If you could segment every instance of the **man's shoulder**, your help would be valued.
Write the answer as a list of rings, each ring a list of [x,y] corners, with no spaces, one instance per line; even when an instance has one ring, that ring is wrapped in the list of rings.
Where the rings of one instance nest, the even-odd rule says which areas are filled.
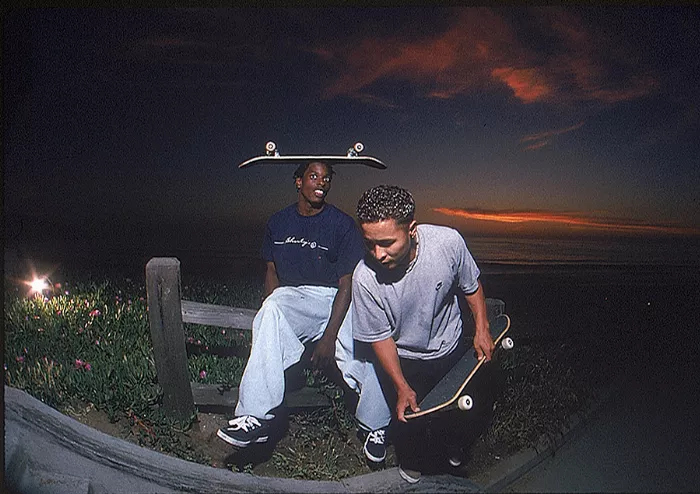
[[[296,205],[297,204],[293,203],[277,211],[270,216],[268,221],[270,222],[277,221],[281,219],[285,219],[292,215],[296,214]]]
[[[353,280],[359,283],[363,283],[367,281],[376,279],[376,274],[374,270],[368,265],[365,258],[363,257],[356,266],[354,270],[353,276]]]
[[[341,219],[343,221],[349,221],[354,223],[354,219],[348,214],[333,204],[328,203],[326,204],[327,214],[330,216]]]
[[[455,229],[451,227],[442,225],[428,224],[418,224],[418,229],[421,234],[432,237],[461,237],[461,234]]]

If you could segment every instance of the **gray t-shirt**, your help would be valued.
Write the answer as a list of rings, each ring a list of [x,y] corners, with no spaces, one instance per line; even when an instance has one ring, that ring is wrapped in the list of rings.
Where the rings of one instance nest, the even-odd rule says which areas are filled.
[[[396,342],[398,353],[401,358],[428,360],[442,357],[450,353],[456,346],[461,335],[462,327],[461,315],[457,297],[460,291],[468,295],[477,291],[480,272],[461,235],[452,228],[427,224],[417,226],[418,238],[418,250],[416,258],[403,276],[362,260],[356,267],[353,276],[353,335],[356,340],[372,343],[392,337]]]

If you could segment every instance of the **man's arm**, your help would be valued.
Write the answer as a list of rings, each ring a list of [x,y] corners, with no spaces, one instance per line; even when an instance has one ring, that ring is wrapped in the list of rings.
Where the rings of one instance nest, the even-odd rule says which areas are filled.
[[[391,379],[397,393],[396,411],[398,420],[405,422],[407,421],[404,415],[408,406],[414,413],[420,410],[417,403],[417,396],[406,380],[402,372],[395,342],[391,337],[387,339],[375,342],[371,344],[374,351],[378,359],[384,370]]]
[[[264,283],[264,294],[263,299],[270,295],[275,288],[279,287],[279,280],[276,271],[276,267],[274,262],[268,260],[267,264],[267,268]]]
[[[475,321],[475,334],[473,342],[479,359],[485,355],[488,362],[491,358],[492,353],[495,347],[491,337],[485,298],[481,283],[479,280],[477,291],[469,295],[464,295],[469,306]]]
[[[338,290],[334,299],[332,306],[331,314],[323,335],[317,344],[311,357],[311,361],[315,368],[325,368],[335,363],[335,346],[339,330],[346,315],[351,302],[352,294],[352,273],[340,277]]]

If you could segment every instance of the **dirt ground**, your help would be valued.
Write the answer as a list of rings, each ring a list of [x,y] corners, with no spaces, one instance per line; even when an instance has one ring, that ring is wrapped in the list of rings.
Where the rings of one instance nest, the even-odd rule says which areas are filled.
[[[297,420],[290,420],[282,436],[273,446],[253,445],[245,450],[245,456],[216,436],[217,430],[227,423],[223,414],[198,413],[198,421],[183,437],[188,445],[199,454],[210,459],[210,466],[270,477],[303,478],[317,480],[333,480],[370,473],[372,469],[368,466],[362,452],[362,443],[355,433],[323,438],[313,437],[313,424]],[[126,418],[111,424],[105,413],[88,404],[73,408],[68,415],[88,426],[107,434],[137,444],[141,426],[137,423],[131,426]],[[476,476],[499,460],[503,454],[502,450],[479,439],[472,449],[467,464],[456,475]],[[389,445],[383,469],[396,466],[393,446]]]

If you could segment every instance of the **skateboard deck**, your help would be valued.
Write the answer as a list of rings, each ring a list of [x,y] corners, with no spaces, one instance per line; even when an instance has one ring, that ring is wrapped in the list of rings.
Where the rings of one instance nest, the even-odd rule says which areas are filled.
[[[333,166],[339,164],[357,164],[379,169],[387,169],[386,165],[377,158],[369,156],[362,156],[359,154],[364,148],[363,144],[359,142],[349,149],[345,155],[280,155],[274,142],[270,141],[266,145],[266,154],[262,156],[254,157],[245,161],[238,165],[239,168],[244,168],[256,165],[283,164],[300,164],[306,162],[317,161],[321,161]]]
[[[466,387],[485,362],[485,358],[477,359],[473,346],[464,355],[423,399],[419,404],[420,412],[407,411],[405,416],[408,420],[420,417],[436,412],[458,408],[462,410],[470,410],[473,405],[473,398],[464,392]],[[495,352],[499,345],[503,348],[510,350],[513,346],[513,341],[505,336],[510,328],[510,318],[505,314],[500,314],[490,321],[490,330],[496,346]]]

